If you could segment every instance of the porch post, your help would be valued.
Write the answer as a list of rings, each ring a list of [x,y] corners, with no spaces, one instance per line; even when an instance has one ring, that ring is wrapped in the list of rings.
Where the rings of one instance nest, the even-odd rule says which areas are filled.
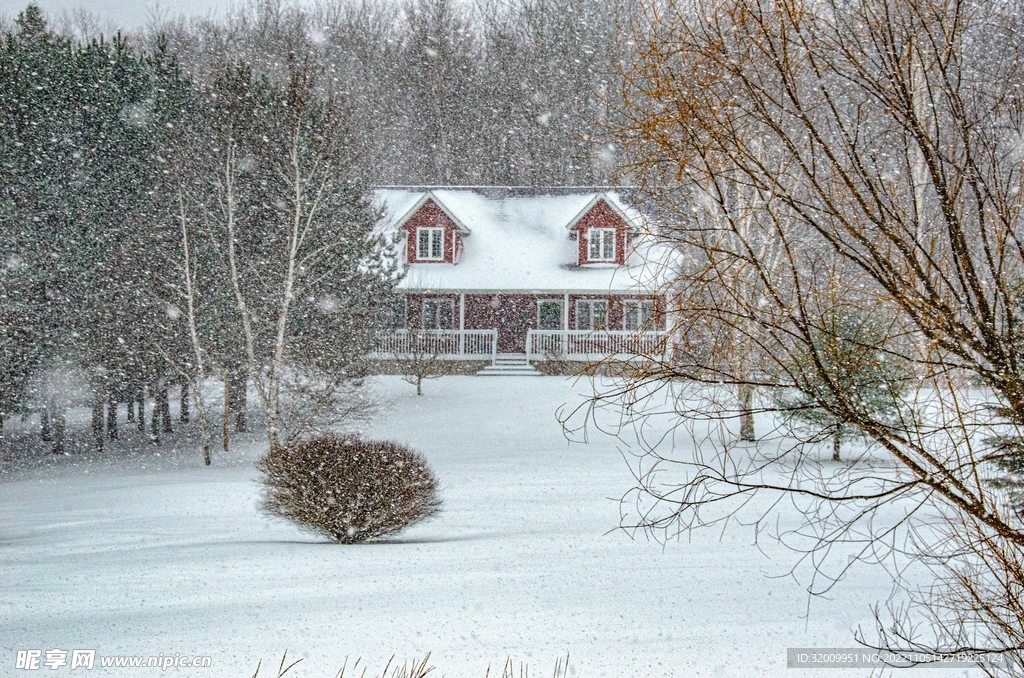
[[[570,309],[569,308],[569,293],[565,291],[564,295],[563,312],[563,330],[567,332],[569,328],[569,324],[568,321]]]
[[[459,352],[460,356],[465,356],[465,293],[460,291],[459,298]]]
[[[674,350],[673,340],[674,330],[674,314],[667,310],[664,315],[665,323],[665,329],[664,333],[665,337],[664,354],[664,360],[669,363],[673,360]]]

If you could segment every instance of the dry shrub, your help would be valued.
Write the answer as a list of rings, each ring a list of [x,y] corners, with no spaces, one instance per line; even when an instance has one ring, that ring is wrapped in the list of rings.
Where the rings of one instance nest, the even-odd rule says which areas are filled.
[[[261,508],[273,516],[286,519],[307,530],[325,535],[340,543],[357,543],[394,534],[415,523],[438,513],[441,503],[438,493],[438,481],[422,456],[402,445],[387,441],[365,440],[356,436],[325,435],[274,449],[258,461],[257,466],[263,473],[265,492]]]
[[[429,664],[431,654],[429,652],[420,662],[413,661],[407,664],[393,666],[394,656],[388,661],[379,678],[425,678],[434,671],[435,667]],[[510,656],[503,666],[501,678],[529,678],[529,667],[520,663],[518,673],[513,661]],[[335,678],[345,678],[349,669],[355,672],[359,671],[358,678],[367,678],[367,670],[366,666],[360,667],[361,659],[357,659],[350,668],[346,659],[345,663],[337,674]],[[557,659],[552,678],[563,678],[570,674],[568,653],[564,660]],[[296,660],[286,666],[287,658],[287,651],[280,661],[276,678],[282,678],[302,660]],[[261,660],[252,678],[259,678],[259,673],[262,666]],[[491,678],[491,670],[488,665],[484,678]]]

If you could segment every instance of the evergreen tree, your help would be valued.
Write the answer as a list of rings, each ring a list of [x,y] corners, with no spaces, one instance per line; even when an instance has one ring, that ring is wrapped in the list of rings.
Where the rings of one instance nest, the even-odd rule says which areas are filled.
[[[154,265],[160,245],[148,228],[154,217],[153,188],[162,170],[158,146],[171,134],[179,106],[171,100],[185,87],[167,51],[150,56],[136,52],[121,35],[77,45],[50,30],[37,6],[31,4],[19,17],[16,29],[5,35],[0,62],[2,96],[0,124],[0,163],[3,179],[0,201],[1,253],[5,262],[0,313],[14,320],[3,325],[4,398],[24,401],[27,375],[49,364],[75,363],[95,374],[99,415],[93,424],[102,429],[102,400],[107,383],[121,381],[145,368],[155,372],[171,330],[166,307],[153,292],[161,277]]]
[[[836,310],[827,313],[808,344],[810,348],[797,354],[788,372],[793,381],[793,389],[776,389],[773,394],[776,407],[790,428],[808,430],[816,440],[832,439],[833,460],[839,461],[842,442],[862,435],[861,431],[849,422],[848,412],[860,412],[898,427],[901,418],[900,397],[908,384],[910,376],[903,364],[884,350],[886,330],[877,318],[858,311]]]

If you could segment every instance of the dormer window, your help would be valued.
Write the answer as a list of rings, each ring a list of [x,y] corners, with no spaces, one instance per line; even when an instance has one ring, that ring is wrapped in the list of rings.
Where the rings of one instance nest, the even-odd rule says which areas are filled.
[[[444,259],[444,228],[417,228],[417,259],[421,260],[436,261],[440,261]]]
[[[614,262],[616,258],[615,249],[615,237],[616,233],[615,229],[595,228],[588,230],[589,257],[589,261],[607,261]]]

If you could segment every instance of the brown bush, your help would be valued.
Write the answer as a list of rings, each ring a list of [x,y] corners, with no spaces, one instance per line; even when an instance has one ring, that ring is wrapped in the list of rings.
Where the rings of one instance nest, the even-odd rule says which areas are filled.
[[[400,444],[387,441],[365,440],[355,436],[325,435],[273,450],[259,460],[256,467],[263,472],[264,495],[261,508],[271,515],[289,520],[307,530],[323,534],[340,543],[357,543],[397,533],[412,524],[436,514],[442,505],[438,493],[438,481],[422,456]]]

